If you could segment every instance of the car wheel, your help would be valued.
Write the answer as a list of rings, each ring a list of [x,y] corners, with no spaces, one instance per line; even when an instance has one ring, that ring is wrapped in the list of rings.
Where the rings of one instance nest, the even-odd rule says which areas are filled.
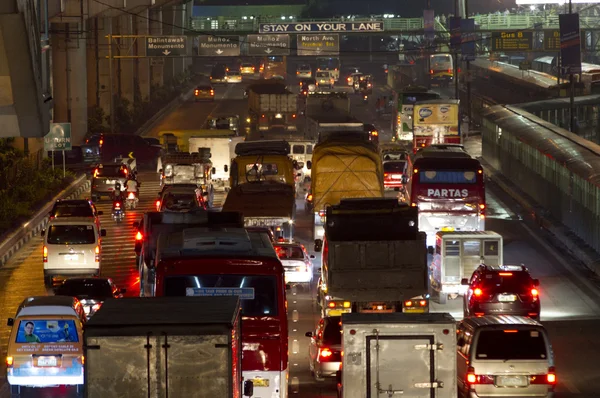
[[[325,379],[319,375],[319,373],[315,371],[315,372],[312,373],[313,377],[314,377],[315,381],[320,382],[326,381],[325,380]]]

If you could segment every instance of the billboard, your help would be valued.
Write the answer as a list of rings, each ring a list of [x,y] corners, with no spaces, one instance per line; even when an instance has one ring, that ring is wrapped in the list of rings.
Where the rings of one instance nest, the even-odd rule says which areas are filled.
[[[431,143],[439,143],[450,142],[446,138],[454,138],[459,139],[459,105],[457,100],[456,102],[429,104],[415,104],[413,108],[413,136],[417,143],[420,142],[419,137],[431,137]]]

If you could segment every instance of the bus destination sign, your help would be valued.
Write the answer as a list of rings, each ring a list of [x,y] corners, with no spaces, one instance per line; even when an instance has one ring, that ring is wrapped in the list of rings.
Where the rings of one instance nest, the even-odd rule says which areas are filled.
[[[533,31],[517,31],[515,32],[492,32],[492,51],[531,51],[533,48]]]

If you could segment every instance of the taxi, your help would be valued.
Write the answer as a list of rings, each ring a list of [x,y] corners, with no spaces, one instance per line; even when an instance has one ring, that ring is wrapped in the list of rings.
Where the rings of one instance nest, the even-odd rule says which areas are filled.
[[[228,83],[242,83],[242,76],[240,72],[238,71],[228,71],[226,77],[227,84]]]
[[[214,101],[215,97],[215,93],[214,88],[210,85],[198,85],[194,91],[195,101],[199,101],[204,100]]]
[[[242,63],[240,67],[240,71],[241,75],[254,75],[255,73],[255,67],[253,64],[249,63]]]

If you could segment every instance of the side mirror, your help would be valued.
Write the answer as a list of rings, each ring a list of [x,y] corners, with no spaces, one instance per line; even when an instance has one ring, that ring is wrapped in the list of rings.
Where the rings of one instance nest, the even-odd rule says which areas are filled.
[[[309,170],[312,168],[312,163],[311,161],[307,161],[306,165]]]
[[[245,380],[243,386],[243,396],[246,397],[252,397],[253,395],[253,387],[254,389],[253,381],[251,380]]]
[[[462,278],[461,281],[461,285],[463,285],[468,286],[469,284],[469,282],[467,278]]]
[[[310,255],[310,259],[315,259],[315,255]]]
[[[540,283],[539,279],[533,279],[533,283],[534,287],[538,287],[540,284]]]
[[[434,254],[434,250],[433,246],[428,246],[427,251],[428,254],[432,255]]]
[[[311,338],[313,337],[313,333],[311,332],[306,332],[305,335],[307,337],[311,337]]]
[[[105,229],[101,229],[101,234],[100,232],[101,237],[105,237],[107,234],[106,230]]]
[[[457,344],[458,347],[462,347],[466,344],[465,339],[461,337],[461,338],[458,339]]]
[[[322,249],[323,241],[320,239],[316,239],[314,242],[314,251],[316,252],[320,252]]]
[[[14,324],[14,319],[12,318],[8,318],[7,321],[7,326],[11,326],[11,328]]]
[[[161,169],[163,168],[159,169],[159,173],[163,174],[161,173],[163,173],[163,169]]]
[[[46,231],[44,230],[43,229],[40,233],[40,234],[42,237],[45,236]]]
[[[125,294],[127,291],[127,289],[125,288],[120,288],[119,291],[120,294]]]
[[[224,165],[224,171],[227,172],[228,172],[228,165]]]
[[[133,222],[132,226],[134,227],[132,228],[139,229],[139,222],[135,221],[137,222]]]
[[[212,174],[216,174],[216,168],[213,167],[211,171]]]
[[[97,215],[100,216],[101,216],[105,213],[102,211],[97,211]]]
[[[404,175],[402,177],[402,184],[408,184],[408,176]]]
[[[286,290],[291,290],[291,284],[287,283],[286,284],[285,286]]]

